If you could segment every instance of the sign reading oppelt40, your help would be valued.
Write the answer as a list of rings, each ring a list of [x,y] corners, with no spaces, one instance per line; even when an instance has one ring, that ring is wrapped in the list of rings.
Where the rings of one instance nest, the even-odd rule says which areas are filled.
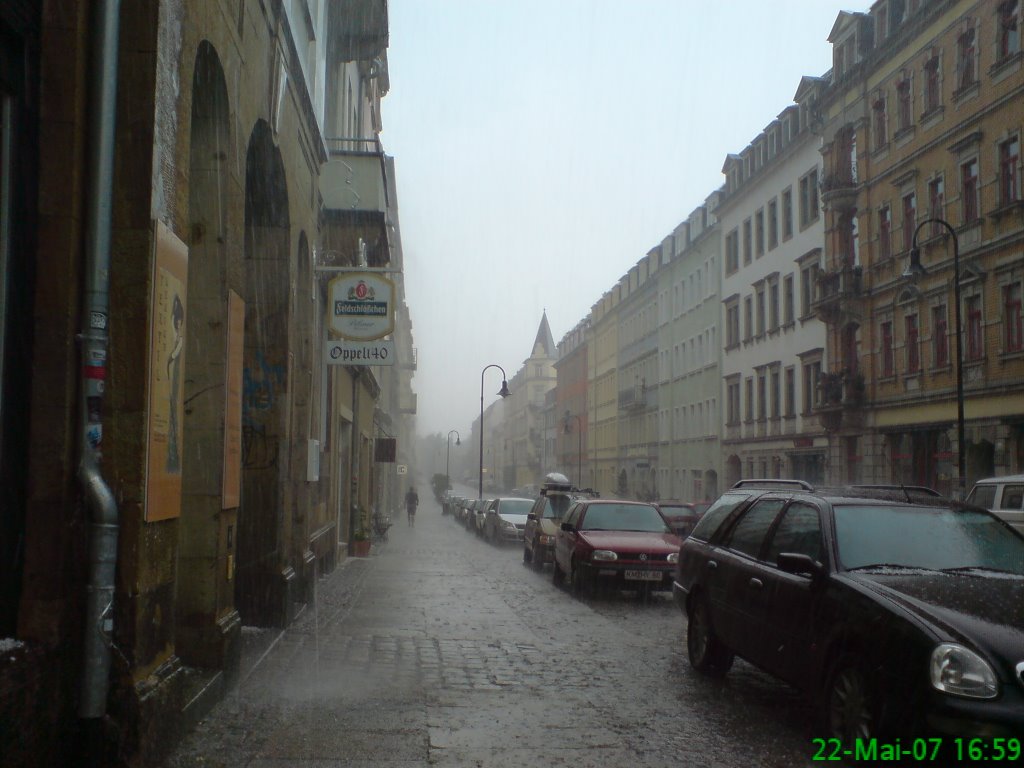
[[[394,332],[394,283],[383,275],[367,272],[353,272],[339,275],[330,281],[328,293],[330,299],[328,323],[331,331],[344,339],[362,341],[379,339]]]

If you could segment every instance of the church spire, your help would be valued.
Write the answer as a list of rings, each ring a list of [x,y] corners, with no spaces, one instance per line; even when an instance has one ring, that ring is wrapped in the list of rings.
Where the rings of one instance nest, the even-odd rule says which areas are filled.
[[[545,309],[542,315],[541,321],[533,347],[532,357],[542,357],[555,358],[557,354],[556,348],[547,318]]]

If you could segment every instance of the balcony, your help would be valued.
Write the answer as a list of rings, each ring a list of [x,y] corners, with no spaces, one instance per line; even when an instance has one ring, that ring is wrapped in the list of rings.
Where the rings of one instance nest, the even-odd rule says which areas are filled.
[[[848,171],[847,172],[829,175],[823,178],[820,189],[822,202],[825,207],[832,210],[852,209],[856,207],[860,186],[854,172]]]
[[[406,415],[415,415],[417,412],[417,395],[414,393],[410,393],[402,396],[399,403],[398,413]]]
[[[627,411],[642,410],[650,406],[650,396],[646,385],[638,384],[624,390],[620,390],[618,399],[619,409]]]
[[[820,400],[813,410],[820,417],[823,428],[830,433],[845,429],[860,429],[863,425],[863,409],[865,398],[865,382],[863,374],[844,371],[823,373],[819,381]]]
[[[417,348],[414,347],[409,350],[409,354],[407,358],[401,360],[400,365],[402,369],[415,371],[417,370],[418,360],[418,353]]]
[[[388,45],[388,9],[386,0],[332,0],[327,33],[332,58],[342,61],[368,61],[383,54]]]
[[[388,208],[387,176],[384,152],[376,139],[334,138],[326,140],[329,155],[328,162],[321,168],[320,189],[325,209],[341,212],[346,211],[378,213],[386,216]]]
[[[863,275],[861,266],[844,265],[840,269],[821,273],[818,277],[817,293],[810,309],[825,323],[836,323],[843,311],[849,309],[848,302],[863,297]]]

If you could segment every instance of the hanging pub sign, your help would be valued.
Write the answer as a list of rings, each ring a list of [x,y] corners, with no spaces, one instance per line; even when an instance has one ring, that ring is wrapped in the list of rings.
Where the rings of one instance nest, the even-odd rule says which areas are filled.
[[[333,334],[347,341],[371,341],[380,339],[394,332],[394,283],[382,275],[370,272],[352,272],[339,275],[331,280],[328,287],[329,303],[329,327]]]

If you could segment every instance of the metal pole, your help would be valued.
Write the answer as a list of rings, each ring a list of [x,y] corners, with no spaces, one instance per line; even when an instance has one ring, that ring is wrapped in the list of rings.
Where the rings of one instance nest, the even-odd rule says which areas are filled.
[[[502,371],[503,381],[502,391],[498,394],[504,398],[508,396],[509,392],[507,386],[507,376],[504,370],[500,365],[494,364],[489,364],[482,369],[481,374],[480,397],[480,425],[479,448],[479,467],[478,498],[483,498],[483,445],[484,423],[484,397],[483,393],[484,373],[490,368],[497,368]]]

